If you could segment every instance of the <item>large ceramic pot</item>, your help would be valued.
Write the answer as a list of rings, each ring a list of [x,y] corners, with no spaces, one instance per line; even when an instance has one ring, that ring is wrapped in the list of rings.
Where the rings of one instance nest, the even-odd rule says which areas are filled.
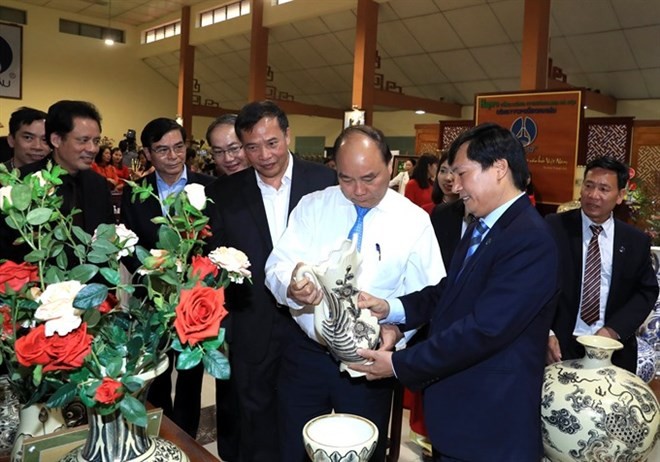
[[[296,274],[296,279],[308,278],[318,287],[322,289],[324,296],[320,304],[315,307],[314,316],[315,330],[319,341],[327,346],[331,353],[340,363],[340,370],[349,372],[351,376],[360,376],[365,374],[347,368],[352,364],[362,364],[367,361],[357,353],[357,348],[374,349],[379,341],[380,328],[378,321],[368,310],[359,309],[357,305],[358,289],[356,278],[361,261],[355,240],[346,240],[338,250],[331,252],[328,260],[317,266],[300,265]]]
[[[7,376],[0,376],[0,457],[7,456],[11,453],[19,423],[19,412],[20,406],[18,396],[13,392]]]
[[[327,414],[315,418],[306,423],[303,429],[303,436],[306,452],[313,462],[365,462],[369,460],[376,448],[378,437],[378,430],[374,423],[360,416],[349,414]]]
[[[660,436],[660,405],[649,387],[637,376],[611,364],[611,354],[622,347],[620,342],[599,336],[584,336],[577,339],[586,349],[585,357],[578,360],[570,360],[548,366],[545,371],[541,412],[544,449],[547,458],[554,462],[644,461]]]
[[[19,414],[19,424],[17,430],[11,457],[12,462],[21,462],[23,459],[23,442],[27,438],[47,435],[61,429],[65,429],[66,425],[61,409],[57,408],[47,408],[42,402],[25,407],[21,407]]]
[[[92,408],[88,408],[89,431],[84,446],[71,452],[64,457],[60,462],[144,462],[148,461],[159,462],[189,462],[188,458],[184,452],[171,442],[158,437],[148,436],[146,427],[140,427],[127,422],[119,411],[106,415],[101,415]],[[145,381],[145,386],[135,396],[145,403],[148,387],[155,377],[166,371],[169,361],[165,356],[155,370],[148,371],[138,376]]]
[[[655,271],[656,277],[659,283],[660,283],[660,246],[651,246],[651,252],[652,264]]]

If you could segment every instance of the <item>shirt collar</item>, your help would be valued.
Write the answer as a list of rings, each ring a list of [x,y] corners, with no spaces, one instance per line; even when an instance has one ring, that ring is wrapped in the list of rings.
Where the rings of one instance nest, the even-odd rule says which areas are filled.
[[[522,196],[526,194],[525,192],[521,192],[520,194],[498,207],[486,216],[482,218],[483,222],[491,229],[494,225],[512,204]]]
[[[289,150],[288,157],[288,164],[281,181],[283,186],[289,186],[292,180],[293,164],[293,156]],[[254,169],[255,174],[257,183],[260,187],[260,188],[265,187],[272,187],[263,181],[260,176],[256,169]]]
[[[614,222],[613,213],[611,213],[607,220],[599,225],[595,223],[586,215],[582,209],[580,209],[581,216],[582,230],[582,236],[591,238],[592,232],[589,226],[594,225],[603,227],[602,233],[606,238],[613,235]]]
[[[155,171],[156,181],[159,188],[163,187],[165,189],[170,189],[174,188],[178,185],[183,184],[187,184],[188,177],[187,172],[187,168],[185,165],[181,175],[171,186],[166,183],[157,171]]]

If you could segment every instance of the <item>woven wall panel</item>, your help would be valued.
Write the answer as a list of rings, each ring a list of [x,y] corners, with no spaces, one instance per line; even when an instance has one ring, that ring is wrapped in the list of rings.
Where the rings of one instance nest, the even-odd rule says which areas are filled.
[[[472,124],[467,125],[441,126],[441,132],[440,136],[441,140],[441,150],[444,151],[448,150],[455,139],[464,132],[471,128]]]
[[[594,159],[605,156],[611,156],[627,164],[629,155],[627,142],[629,129],[629,126],[625,124],[588,124],[587,127],[588,134],[586,159],[587,163]]]
[[[640,178],[644,185],[647,194],[654,196],[656,199],[660,200],[660,146],[656,145],[644,145],[639,146],[638,155],[638,164],[636,170],[636,175]]]

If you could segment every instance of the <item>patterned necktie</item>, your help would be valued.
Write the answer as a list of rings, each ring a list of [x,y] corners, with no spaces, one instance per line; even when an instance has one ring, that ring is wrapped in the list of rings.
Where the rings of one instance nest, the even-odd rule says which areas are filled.
[[[357,233],[357,248],[359,252],[361,249],[361,244],[363,232],[363,222],[365,216],[371,209],[358,206],[354,205],[357,213],[357,217],[355,222],[348,235],[348,239],[353,239]]]
[[[601,274],[601,260],[598,237],[602,230],[602,226],[591,225],[592,236],[588,245],[586,261],[583,280],[583,287],[581,309],[580,317],[586,324],[591,325],[599,319],[600,315],[600,296]]]
[[[489,228],[482,219],[479,219],[473,232],[469,243],[469,247],[464,261],[463,266],[476,251],[482,240],[484,234]]]

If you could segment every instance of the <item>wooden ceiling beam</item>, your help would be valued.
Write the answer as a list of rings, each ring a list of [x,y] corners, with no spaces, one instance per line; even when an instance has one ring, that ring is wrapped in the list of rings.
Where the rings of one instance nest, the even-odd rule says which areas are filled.
[[[393,92],[376,89],[374,91],[374,105],[379,105],[406,110],[423,110],[430,113],[457,118],[462,117],[462,106],[459,104],[433,100],[411,96]]]
[[[523,37],[522,48],[520,90],[541,90],[547,87],[550,12],[550,0],[525,0],[524,7]]]
[[[377,41],[378,11],[379,5],[372,0],[357,0],[357,15],[353,70],[352,97],[352,106],[365,111],[365,124],[371,125],[373,120],[375,68]]]
[[[250,57],[249,79],[248,86],[248,101],[259,101],[265,99],[266,93],[267,70],[268,64],[268,37],[269,33],[268,29],[263,26],[264,0],[252,0],[251,6]]]
[[[292,101],[278,100],[273,100],[278,106],[288,114],[293,114],[313,116],[330,118],[343,120],[344,114],[344,110],[340,109],[304,103]]]
[[[192,105],[192,115],[195,116],[215,118],[225,114],[236,114],[240,111],[237,109],[230,109],[219,107],[208,106],[198,105]]]
[[[190,45],[190,6],[184,6],[181,11],[180,54],[177,99],[177,112],[183,121],[183,127],[187,134],[192,134],[192,113],[191,109],[192,105],[193,88],[195,47]]]
[[[603,113],[603,114],[614,115],[617,111],[617,100],[613,97],[599,93],[583,87],[577,87],[565,82],[549,79],[548,82],[548,90],[582,90],[583,94],[583,105],[587,106],[588,109]]]

